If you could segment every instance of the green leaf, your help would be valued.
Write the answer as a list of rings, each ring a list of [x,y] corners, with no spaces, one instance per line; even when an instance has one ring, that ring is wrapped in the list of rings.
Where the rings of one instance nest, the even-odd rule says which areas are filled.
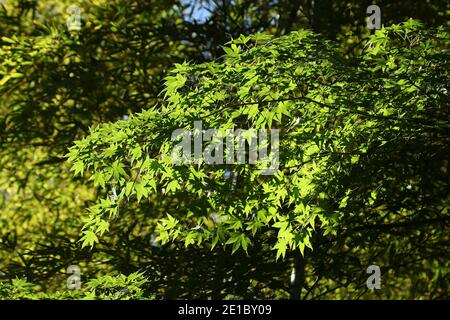
[[[138,204],[141,201],[142,197],[147,197],[148,195],[148,190],[143,183],[136,183],[135,186],[135,188],[137,196]]]
[[[91,178],[92,179],[94,180],[94,185],[99,186],[99,185],[103,188],[105,188],[105,179],[103,173],[99,172],[95,172]]]
[[[83,231],[84,235],[80,240],[81,242],[82,240],[82,246],[83,248],[87,246],[93,247],[95,243],[98,243],[98,238],[95,233],[89,230],[85,231]]]
[[[84,166],[83,161],[79,161],[81,160],[78,161],[77,160],[71,168],[71,171],[75,171],[74,172],[75,177],[79,172],[82,176],[83,174]]]

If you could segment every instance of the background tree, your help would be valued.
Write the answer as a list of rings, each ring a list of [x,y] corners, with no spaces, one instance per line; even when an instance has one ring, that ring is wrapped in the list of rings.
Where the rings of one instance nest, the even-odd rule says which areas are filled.
[[[157,194],[148,195],[146,202],[129,201],[93,250],[81,249],[78,241],[86,210],[94,202],[112,192],[107,180],[94,174],[89,182],[73,177],[63,156],[74,141],[88,135],[97,124],[128,118],[132,114],[156,105],[156,110],[164,110],[166,103],[158,95],[164,87],[163,80],[174,63],[211,61],[224,53],[222,45],[233,38],[261,31],[279,35],[307,26],[339,44],[334,50],[340,51],[344,59],[360,53],[366,43],[369,32],[365,27],[365,5],[350,1],[312,6],[312,2],[272,1],[194,2],[161,1],[5,1],[1,7],[0,24],[1,43],[0,92],[0,211],[0,271],[4,279],[24,277],[48,291],[65,288],[66,267],[74,262],[81,265],[84,278],[103,273],[128,273],[143,269],[151,281],[146,283],[146,297],[223,297],[230,295],[237,297],[279,298],[297,295],[288,280],[295,258],[288,252],[284,261],[276,261],[265,240],[254,237],[250,255],[217,247],[211,251],[209,245],[185,248],[183,243],[162,247],[155,242],[155,227],[159,219],[174,208],[186,209],[176,197],[161,197]],[[381,3],[383,24],[388,25],[413,17],[421,18],[429,27],[447,23],[448,5],[445,1],[411,4],[410,0],[392,3]],[[352,270],[359,270],[361,279],[367,276],[360,267],[338,267],[356,261],[350,254],[343,256],[337,248],[348,246],[342,242],[321,243],[323,260],[316,265],[308,259],[305,289],[317,278],[308,275],[312,268],[320,269],[334,279],[355,279]],[[410,296],[415,297],[421,292],[436,292],[449,281],[445,269],[440,273],[432,273],[436,281],[424,283],[431,275],[418,272]],[[81,30],[69,31],[66,26],[68,5],[77,5],[82,8]],[[440,252],[442,238],[438,233],[435,244],[420,249],[421,254],[435,258]],[[418,157],[415,163],[403,164],[398,160],[405,160],[401,153],[394,160],[403,168],[441,159]],[[407,262],[402,258],[397,264],[405,264],[406,270],[426,270],[419,265]],[[433,183],[435,194],[429,194],[429,201],[443,196],[443,191]],[[198,19],[199,4],[210,11],[203,20]],[[442,179],[442,172],[422,172],[421,175]],[[205,203],[201,201],[193,207],[195,213],[205,207]],[[320,282],[316,284],[320,290],[335,282]],[[393,244],[392,252],[401,258],[402,251]],[[400,288],[391,295],[405,297],[404,289]],[[331,256],[340,261],[335,265],[326,263]],[[233,187],[237,196],[244,184],[239,180],[239,187]],[[371,230],[372,238],[378,239],[379,229]],[[404,201],[404,194],[398,193],[396,202]],[[397,167],[390,167],[391,172],[401,175]],[[365,251],[359,251],[355,256],[359,256],[367,257]],[[446,83],[444,74],[436,83]],[[424,149],[421,154],[430,155],[431,149]],[[415,241],[423,247],[422,239],[418,236]],[[381,231],[400,232],[389,227]],[[410,148],[415,150],[416,144],[411,141]]]

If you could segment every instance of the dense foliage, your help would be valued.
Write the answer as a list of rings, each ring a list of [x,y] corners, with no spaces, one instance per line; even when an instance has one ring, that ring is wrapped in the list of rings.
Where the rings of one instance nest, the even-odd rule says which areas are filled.
[[[94,1],[21,1],[19,5],[6,2],[1,18],[0,75],[0,266],[0,299],[33,299],[286,298],[447,298],[450,279],[448,165],[449,125],[449,36],[445,1],[424,8],[404,2],[385,6],[384,21],[393,22],[419,11],[426,24],[412,19],[371,33],[364,26],[365,4],[350,1],[312,6],[309,1],[259,1],[250,6],[247,1],[207,2],[211,11],[206,21],[196,21],[190,5],[171,1]],[[211,164],[204,161],[182,165],[173,162],[173,132],[180,128],[191,130],[200,119],[204,129],[279,129],[279,166],[276,174],[263,175],[264,164]],[[76,4],[84,10],[81,30],[67,30],[65,7]],[[373,291],[366,288],[367,266],[375,264],[382,268],[382,289]],[[76,264],[83,270],[81,290],[66,290],[67,267]],[[389,14],[399,8],[408,8],[402,17]],[[338,12],[341,20],[329,21],[329,11]],[[245,137],[250,143],[255,132],[248,130]],[[217,147],[215,141],[205,141],[203,146]]]

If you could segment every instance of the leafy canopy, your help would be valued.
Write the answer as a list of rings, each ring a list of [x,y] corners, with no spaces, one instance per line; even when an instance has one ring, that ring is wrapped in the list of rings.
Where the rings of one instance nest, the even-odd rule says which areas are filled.
[[[449,34],[442,29],[432,32],[421,29],[419,21],[411,21],[379,30],[370,39],[362,56],[353,62],[344,60],[330,42],[306,30],[300,30],[278,38],[263,34],[240,37],[227,44],[223,58],[201,64],[178,63],[166,80],[159,104],[126,120],[102,125],[93,129],[88,137],[77,142],[68,155],[75,175],[91,169],[94,183],[114,193],[101,200],[89,209],[89,218],[84,226],[83,245],[93,246],[108,229],[111,219],[116,218],[129,201],[143,201],[153,195],[175,198],[184,205],[167,212],[167,216],[160,220],[157,230],[160,242],[182,241],[186,246],[207,243],[213,248],[218,244],[246,251],[256,236],[270,241],[278,257],[285,257],[287,250],[314,250],[310,240],[315,233],[336,235],[336,231],[350,221],[361,213],[348,210],[349,202],[357,200],[372,206],[379,198],[387,198],[389,190],[381,184],[355,189],[341,180],[362,164],[386,151],[392,142],[401,139],[421,139],[433,135],[441,137],[450,127],[443,119],[442,102],[448,81],[448,52],[441,47],[448,44]],[[170,134],[177,128],[190,128],[195,120],[202,120],[205,127],[223,130],[234,128],[280,128],[280,169],[274,176],[262,176],[258,167],[247,165],[174,165],[170,156],[173,145]],[[227,179],[226,170],[232,172],[236,179]]]

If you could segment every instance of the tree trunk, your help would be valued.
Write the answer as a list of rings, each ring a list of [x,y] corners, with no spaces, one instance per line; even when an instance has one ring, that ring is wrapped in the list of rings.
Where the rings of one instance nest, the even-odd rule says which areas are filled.
[[[293,272],[294,272],[294,276],[291,283],[292,287],[291,298],[293,300],[300,300],[301,298],[301,293],[303,286],[304,288],[305,276],[305,267],[306,263],[305,258],[300,254],[302,253],[298,252],[297,255]]]

